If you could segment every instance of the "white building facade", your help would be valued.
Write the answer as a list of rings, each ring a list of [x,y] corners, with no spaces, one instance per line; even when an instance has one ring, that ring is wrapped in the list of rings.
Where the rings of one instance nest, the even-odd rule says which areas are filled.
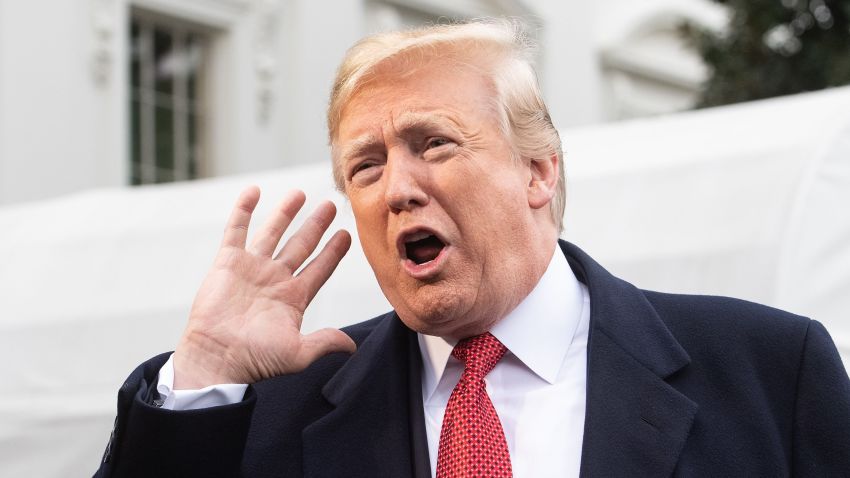
[[[725,12],[708,0],[609,0],[598,2],[539,0],[51,0],[36,2],[0,0],[0,205],[39,200],[91,188],[116,187],[255,171],[328,159],[324,113],[335,68],[347,48],[365,34],[382,29],[483,16],[510,16],[525,19],[541,45],[539,56],[540,78],[557,126],[564,127],[688,109],[706,72],[694,53],[685,49],[674,28],[685,18],[713,28],[722,28]]]

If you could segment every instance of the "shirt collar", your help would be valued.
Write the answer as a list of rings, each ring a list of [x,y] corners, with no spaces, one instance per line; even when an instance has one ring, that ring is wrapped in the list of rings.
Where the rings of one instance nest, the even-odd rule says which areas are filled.
[[[538,376],[550,383],[555,382],[580,320],[583,305],[582,288],[557,245],[545,272],[531,293],[511,312],[489,331],[506,346],[510,352]],[[418,338],[423,361],[423,397],[430,397],[439,384],[456,341],[447,340],[440,337],[418,334]]]

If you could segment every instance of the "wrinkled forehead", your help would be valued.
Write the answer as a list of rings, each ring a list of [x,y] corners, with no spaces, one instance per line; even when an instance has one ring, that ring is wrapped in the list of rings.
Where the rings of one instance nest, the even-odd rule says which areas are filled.
[[[371,92],[378,88],[396,87],[411,79],[433,72],[438,72],[441,76],[434,78],[446,88],[451,88],[452,81],[458,72],[475,72],[490,81],[498,52],[475,45],[450,44],[445,45],[430,45],[426,48],[416,48],[399,52],[376,62],[363,71],[358,72],[352,86],[336,99],[338,114],[330,140],[332,147],[338,140],[339,126],[350,112],[349,105],[365,92]]]

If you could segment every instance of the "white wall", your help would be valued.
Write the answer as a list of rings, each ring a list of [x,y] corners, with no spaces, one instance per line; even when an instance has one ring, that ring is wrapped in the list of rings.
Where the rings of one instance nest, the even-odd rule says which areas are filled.
[[[4,170],[5,165],[3,159],[5,157],[4,153],[5,137],[5,116],[3,113],[3,108],[5,97],[4,93],[5,75],[6,67],[2,59],[8,56],[9,43],[7,37],[2,33],[6,31],[4,27],[6,15],[4,11],[5,9],[4,2],[0,0],[0,205],[4,204],[4,179],[5,175]]]
[[[55,1],[50,3],[48,16],[44,3],[0,0],[0,33],[0,120],[2,140],[0,144],[0,203],[33,200],[90,187],[122,184],[125,162],[112,160],[123,157],[125,118],[114,99],[123,93],[116,78],[120,69],[117,62],[112,62],[111,81],[100,87],[93,80],[91,66],[94,41],[91,12],[76,2]],[[115,49],[123,31],[118,31],[108,42]]]
[[[277,106],[278,115],[283,119],[282,127],[277,131],[273,148],[276,152],[274,165],[324,161],[330,159],[325,122],[325,112],[336,67],[349,47],[362,36],[363,24],[363,9],[360,2],[327,0],[299,1],[284,2],[280,42],[281,60],[281,73],[278,85],[282,97]]]
[[[208,121],[206,151],[210,175],[223,175],[267,169],[287,165],[328,159],[324,114],[335,67],[347,48],[362,35],[362,6],[359,2],[324,0],[257,1],[239,0],[95,0],[85,3],[56,0],[47,3],[0,0],[0,179],[0,204],[31,201],[102,186],[120,186],[127,183],[128,148],[127,19],[132,6],[204,25],[214,31],[209,69],[208,105],[213,109]],[[95,56],[105,58],[106,67],[95,70]]]
[[[588,2],[553,0],[526,0],[528,4],[544,25],[539,40],[543,48],[538,69],[539,79],[553,120],[558,128],[598,122],[605,120],[601,106],[601,75],[594,35],[599,13],[605,9],[599,2]]]

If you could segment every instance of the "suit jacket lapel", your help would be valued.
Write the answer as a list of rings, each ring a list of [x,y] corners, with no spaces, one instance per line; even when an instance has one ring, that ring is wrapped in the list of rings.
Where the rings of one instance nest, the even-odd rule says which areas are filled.
[[[658,477],[672,475],[699,406],[667,383],[665,379],[688,364],[690,359],[641,292],[633,286],[611,275],[575,246],[562,242],[562,247],[575,274],[588,287],[591,305],[590,333],[588,345],[587,395],[581,475],[585,477],[647,476]]]
[[[304,476],[317,477],[360,476],[385,476],[402,477],[413,476],[414,466],[411,427],[417,414],[424,434],[424,422],[420,391],[411,395],[411,381],[419,386],[421,370],[410,363],[412,352],[419,353],[415,334],[404,326],[394,314],[388,314],[359,347],[360,348],[323,388],[323,395],[335,409],[303,430],[302,436],[304,445]],[[425,445],[425,467],[428,463],[427,445]],[[421,469],[422,463],[420,458],[416,463],[417,469]],[[421,445],[425,437],[418,437]]]
[[[430,463],[424,412],[422,385],[422,357],[416,333],[409,333],[410,344],[409,349],[409,378],[408,383],[410,410],[409,418],[411,442],[411,451],[413,463],[413,477],[418,478],[431,478]]]

